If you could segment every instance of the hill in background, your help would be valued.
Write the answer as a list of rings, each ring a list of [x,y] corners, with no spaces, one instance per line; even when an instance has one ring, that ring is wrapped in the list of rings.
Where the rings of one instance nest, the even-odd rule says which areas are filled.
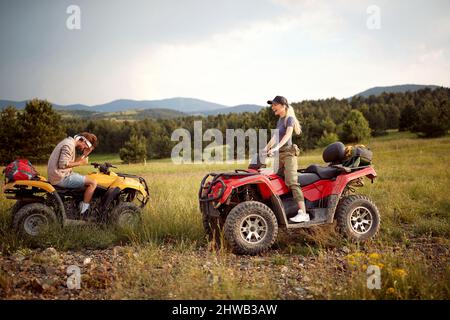
[[[368,97],[372,95],[379,95],[383,93],[383,92],[388,93],[397,93],[411,91],[417,91],[426,88],[434,89],[439,87],[440,86],[432,85],[424,85],[410,84],[406,84],[404,85],[384,86],[374,87],[366,90],[355,95],[356,96]]]
[[[62,117],[67,119],[70,118],[86,119],[95,120],[114,120],[123,121],[127,120],[129,121],[142,120],[147,118],[156,119],[170,119],[182,117],[189,114],[173,110],[156,108],[154,109],[139,110],[139,109],[115,112],[97,112],[85,110],[57,110],[62,116]]]
[[[105,113],[111,114],[127,112],[131,111],[140,118],[148,117],[163,118],[171,118],[186,115],[216,115],[221,113],[225,114],[229,113],[256,112],[260,110],[264,106],[246,104],[234,106],[228,106],[198,99],[188,98],[169,98],[171,99],[153,100],[130,100],[122,99],[103,104],[90,106],[81,104],[65,105],[52,104],[56,110],[61,111],[67,115],[72,114],[78,116]],[[11,105],[19,109],[23,109],[27,101],[22,101],[0,100],[0,110]]]
[[[147,118],[160,119],[165,119],[174,118],[191,115],[200,115],[204,116],[233,113],[256,112],[260,111],[265,106],[250,104],[243,104],[235,106],[228,106],[203,100],[191,98],[176,97],[167,99],[155,100],[141,100],[121,99],[112,101],[108,103],[90,106],[81,104],[63,105],[53,104],[54,108],[62,113],[65,118],[75,117],[76,118],[104,119],[131,120],[138,120]],[[378,95],[384,92],[389,93],[395,93],[413,91],[417,91],[421,89],[428,88],[434,89],[440,87],[435,85],[405,84],[401,85],[373,87],[353,96],[369,97],[371,95]],[[11,105],[19,109],[23,109],[27,101],[22,101],[0,100],[0,110]]]

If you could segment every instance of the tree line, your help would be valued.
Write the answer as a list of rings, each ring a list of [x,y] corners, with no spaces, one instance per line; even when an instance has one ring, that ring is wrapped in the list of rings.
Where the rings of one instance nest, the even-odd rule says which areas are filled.
[[[5,164],[19,157],[27,158],[32,161],[45,162],[53,148],[63,137],[85,131],[95,133],[100,140],[96,153],[119,153],[124,162],[134,162],[146,159],[156,159],[169,157],[172,149],[178,141],[171,141],[171,133],[178,128],[186,128],[194,136],[194,121],[202,121],[204,131],[210,128],[217,128],[225,134],[225,129],[266,129],[275,128],[277,119],[270,108],[264,108],[257,113],[225,114],[210,116],[191,116],[161,120],[148,119],[133,121],[62,119],[47,101],[34,99],[28,102],[24,110],[18,110],[12,106],[0,111],[0,163]],[[432,90],[428,88],[412,92],[398,93],[385,93],[367,98],[359,96],[348,99],[338,99],[306,100],[292,105],[302,126],[302,134],[293,138],[293,142],[305,150],[325,145],[338,140],[348,143],[365,141],[370,136],[384,135],[390,129],[408,130],[424,137],[435,137],[445,135],[450,128],[450,89],[441,87]]]

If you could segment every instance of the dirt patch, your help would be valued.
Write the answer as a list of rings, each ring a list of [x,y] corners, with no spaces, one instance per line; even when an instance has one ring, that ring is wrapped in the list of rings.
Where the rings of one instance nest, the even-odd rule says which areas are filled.
[[[323,249],[307,255],[287,253],[274,250],[262,256],[240,256],[227,252],[213,252],[203,247],[182,251],[166,246],[115,247],[103,250],[59,251],[52,248],[34,250],[22,249],[10,255],[0,255],[0,298],[5,299],[192,299],[234,299],[238,298],[263,299],[308,299],[353,298],[358,299],[423,297],[448,298],[448,289],[444,286],[437,289],[433,283],[444,283],[448,280],[450,251],[446,243],[434,242],[427,239],[417,239],[407,247],[385,247],[365,249],[350,247]],[[365,289],[367,265],[372,263],[381,267],[386,285],[375,293]],[[81,289],[69,289],[67,281],[70,276],[67,271],[70,266],[80,267]],[[429,282],[421,285],[423,273],[434,276]]]

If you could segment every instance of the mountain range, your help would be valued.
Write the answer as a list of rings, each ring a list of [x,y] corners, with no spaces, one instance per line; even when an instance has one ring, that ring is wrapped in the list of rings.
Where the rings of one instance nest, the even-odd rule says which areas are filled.
[[[372,95],[379,95],[383,93],[395,93],[411,91],[417,91],[426,88],[434,89],[439,87],[440,86],[432,85],[427,85],[407,84],[402,84],[404,85],[384,86],[374,87],[366,90],[355,95],[355,96],[368,97]]]
[[[264,106],[251,104],[245,104],[234,106],[228,106],[203,100],[191,98],[176,97],[167,99],[155,100],[141,100],[121,99],[112,101],[107,103],[89,106],[82,104],[61,105],[57,104],[53,104],[54,108],[62,113],[66,117],[97,118],[97,119],[108,118],[115,118],[123,120],[127,119],[160,118],[171,118],[190,115],[201,115],[205,116],[210,115],[250,112],[257,112]],[[374,87],[359,93],[353,96],[358,96],[367,97],[371,95],[378,95],[384,92],[390,93],[412,91],[416,91],[425,88],[436,88],[439,86],[431,85],[404,84],[406,85],[400,85],[380,87]],[[11,105],[19,109],[23,109],[28,101],[22,101],[0,100],[0,110]]]
[[[158,100],[141,100],[121,99],[112,101],[108,103],[90,106],[82,104],[61,105],[52,103],[53,107],[57,110],[67,114],[74,114],[90,115],[102,113],[120,113],[133,111],[143,113],[148,115],[152,114],[155,118],[162,118],[173,117],[169,114],[172,110],[174,116],[201,115],[216,115],[222,113],[258,112],[263,106],[248,104],[233,106],[228,106],[199,99],[178,97]],[[25,107],[27,100],[23,101],[0,100],[0,110],[11,105],[19,109],[23,109]],[[153,109],[153,113],[148,111]]]

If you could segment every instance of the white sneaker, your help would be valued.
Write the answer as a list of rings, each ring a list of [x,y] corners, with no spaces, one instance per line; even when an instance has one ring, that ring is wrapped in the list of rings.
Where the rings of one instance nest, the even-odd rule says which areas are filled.
[[[82,215],[88,210],[90,205],[89,203],[85,203],[83,200],[81,203],[80,201],[80,212]]]
[[[306,222],[310,221],[310,217],[309,214],[305,213],[300,209],[299,208],[297,215],[289,219],[290,221],[295,223]]]

